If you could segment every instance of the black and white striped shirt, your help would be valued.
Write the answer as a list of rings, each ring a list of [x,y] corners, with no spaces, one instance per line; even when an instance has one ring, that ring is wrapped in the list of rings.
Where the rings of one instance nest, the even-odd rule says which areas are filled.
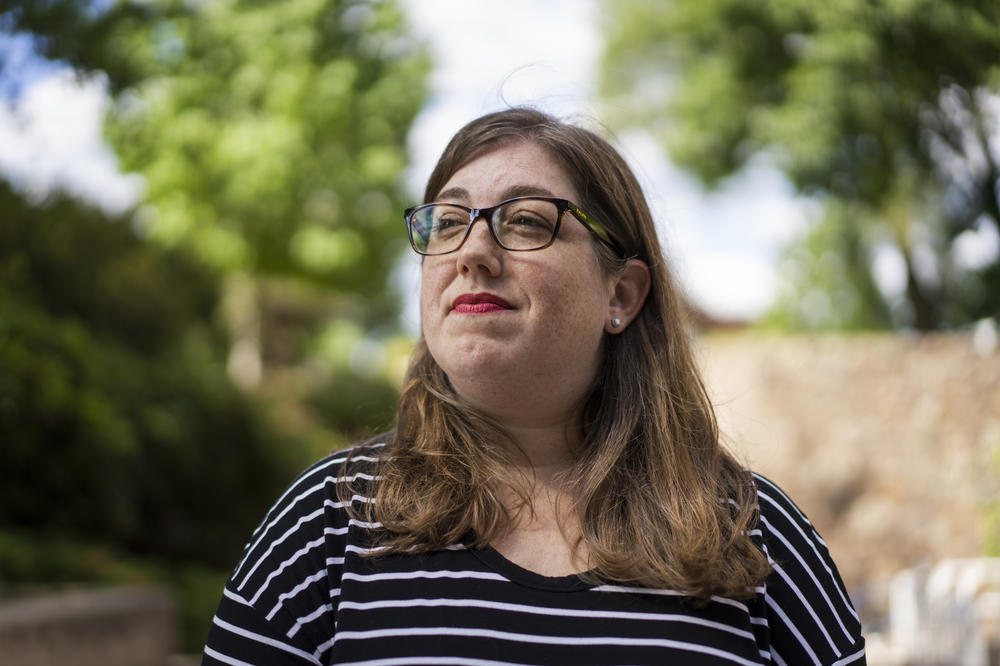
[[[424,555],[396,555],[371,560],[360,556],[369,549],[369,530],[379,527],[350,519],[335,489],[347,477],[377,483],[369,473],[381,444],[355,448],[352,469],[343,469],[346,451],[329,456],[303,473],[277,502],[253,536],[225,589],[204,653],[203,665],[428,664],[732,664],[821,665],[866,663],[860,624],[824,542],[798,508],[773,483],[756,475],[761,521],[754,534],[772,562],[774,571],[752,600],[740,601],[716,596],[702,606],[671,590],[588,583],[576,576],[546,577],[521,568],[494,551],[457,546]],[[354,495],[352,502],[370,502],[365,495]]]

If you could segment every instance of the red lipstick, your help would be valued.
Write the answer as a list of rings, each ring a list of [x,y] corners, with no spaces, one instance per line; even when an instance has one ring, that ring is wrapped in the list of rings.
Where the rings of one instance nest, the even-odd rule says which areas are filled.
[[[503,299],[493,294],[486,292],[470,293],[463,294],[454,299],[452,306],[453,311],[465,314],[473,314],[497,312],[505,310],[513,309],[513,306]]]

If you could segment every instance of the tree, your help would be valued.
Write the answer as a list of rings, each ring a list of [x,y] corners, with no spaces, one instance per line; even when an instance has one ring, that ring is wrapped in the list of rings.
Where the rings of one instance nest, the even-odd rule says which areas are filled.
[[[212,317],[218,295],[218,277],[181,249],[166,250],[138,240],[127,221],[61,195],[31,202],[0,180],[0,434],[0,593],[25,583],[165,581],[177,590],[183,609],[185,650],[196,650],[202,645],[224,575],[270,502],[317,453],[310,442],[280,426],[266,402],[231,385],[222,359],[225,339]]]
[[[43,201],[29,200],[0,181],[0,487],[0,578],[8,584],[54,580],[122,580],[115,556],[136,557],[177,586],[196,588],[197,603],[183,601],[195,633],[185,636],[186,650],[199,649],[220,588],[213,567],[231,567],[253,524],[296,472],[358,431],[385,424],[396,389],[383,378],[353,372],[351,349],[337,348],[338,363],[318,363],[316,350],[334,339],[356,343],[374,326],[394,327],[398,304],[387,283],[398,252],[404,248],[399,175],[404,165],[407,129],[423,101],[428,63],[421,47],[407,37],[401,14],[392,0],[0,0],[0,34],[29,36],[40,55],[106,81],[111,103],[105,132],[124,169],[142,174],[147,187],[137,210],[110,219],[100,211],[55,193]],[[225,355],[248,337],[256,338],[258,355],[280,367],[254,391],[241,391],[230,382]],[[236,330],[218,325],[235,304],[253,313],[227,317]],[[179,565],[192,575],[171,578]]]
[[[67,413],[74,414],[58,438],[41,418],[17,425],[21,449],[42,451],[66,441],[122,440],[124,448],[142,448],[145,418],[140,399],[163,405],[161,421],[175,449],[190,441],[190,467],[174,476],[173,485],[202,478],[194,471],[213,447],[200,436],[212,425],[213,398],[233,434],[256,427],[237,423],[253,409],[217,384],[217,339],[204,359],[180,344],[196,326],[218,336],[217,283],[251,285],[251,336],[264,326],[278,361],[294,367],[319,344],[309,336],[337,316],[354,324],[336,330],[358,330],[395,320],[396,302],[386,284],[398,252],[405,246],[397,179],[404,165],[406,132],[423,99],[427,59],[407,34],[397,5],[389,0],[220,0],[208,3],[185,0],[35,0],[28,2],[0,1],[0,33],[30,35],[41,55],[72,65],[82,76],[104,76],[112,100],[106,132],[124,168],[144,175],[147,190],[138,211],[115,221],[60,197],[32,204],[2,186],[6,224],[0,243],[0,293],[18,315],[6,323],[28,322],[18,329],[24,348],[9,347],[11,359],[45,355],[27,340],[53,316],[69,322],[53,326],[52,354],[77,370],[56,373]],[[294,433],[311,440],[316,420],[346,435],[366,425],[340,403],[351,400],[350,385],[364,401],[361,413],[385,426],[385,406],[394,403],[393,387],[378,378],[350,375],[347,361],[333,368],[308,367],[310,382],[271,382],[304,404],[283,411],[296,413]],[[149,354],[151,386],[141,389],[101,376],[92,359],[104,358],[127,374],[142,374],[143,362],[128,353]],[[0,386],[0,400],[14,420],[31,398],[30,385]],[[107,419],[80,417],[95,403]],[[207,412],[201,414],[187,399],[200,394]],[[205,377],[190,369],[203,362]],[[132,352],[119,352],[121,340]]]
[[[255,338],[263,359],[285,334],[272,302],[293,287],[309,292],[309,283],[323,292],[325,304],[318,309],[313,297],[307,316],[314,328],[332,316],[360,320],[364,328],[394,323],[399,304],[387,281],[405,242],[398,219],[403,206],[399,176],[406,162],[406,133],[423,100],[428,62],[421,47],[407,36],[401,13],[392,0],[284,0],[220,0],[212,2],[118,0],[99,12],[89,0],[44,0],[28,3],[0,0],[0,27],[33,34],[42,54],[107,78],[112,100],[106,132],[124,170],[141,173],[147,186],[135,223],[149,239],[167,247],[185,246],[223,274],[247,274],[255,289],[253,327],[234,331],[238,338]]]
[[[617,123],[647,125],[669,150],[671,157],[711,184],[742,167],[752,155],[767,150],[800,191],[821,198],[831,206],[825,219],[785,262],[798,276],[818,273],[800,263],[818,261],[813,249],[821,238],[838,257],[862,318],[849,317],[852,325],[881,325],[892,308],[894,323],[924,330],[959,325],[1000,311],[1000,257],[993,256],[972,266],[956,260],[956,243],[997,236],[1000,225],[1000,152],[996,138],[1000,129],[1000,6],[992,0],[840,0],[818,3],[808,0],[672,0],[668,3],[626,0],[607,3],[609,34],[604,63],[603,91],[620,111]],[[871,288],[874,252],[888,248],[901,258],[907,277],[902,302],[885,303],[885,295]],[[798,284],[799,294],[829,285]],[[801,298],[784,301],[796,309]]]
[[[120,2],[87,22],[82,17],[88,2],[47,0],[7,12],[13,30],[26,29],[39,36],[44,52],[87,71],[102,71],[108,78],[114,102],[107,134],[126,171],[139,171],[147,180],[144,221],[151,236],[167,244],[187,243],[220,268],[301,275],[374,296],[383,291],[387,263],[398,246],[396,180],[405,163],[405,134],[422,101],[427,60],[402,31],[402,18],[394,2],[325,0],[178,2]]]

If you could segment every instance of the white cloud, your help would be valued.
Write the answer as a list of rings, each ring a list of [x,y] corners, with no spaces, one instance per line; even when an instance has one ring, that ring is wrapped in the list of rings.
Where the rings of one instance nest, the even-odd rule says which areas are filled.
[[[907,277],[905,259],[897,246],[887,243],[883,243],[875,246],[872,267],[873,277],[882,294],[889,298],[899,298],[905,294]]]
[[[594,115],[591,106],[601,42],[594,17],[597,8],[592,0],[552,0],[544,3],[533,0],[509,0],[503,3],[472,3],[459,0],[403,0],[402,4],[416,33],[430,44],[435,67],[430,80],[430,98],[410,131],[410,145],[415,160],[407,175],[407,184],[414,198],[419,196],[436,159],[453,133],[465,123],[489,111],[526,103],[558,115]]]
[[[58,71],[36,81],[11,103],[0,104],[0,169],[11,182],[35,198],[43,197],[53,189],[62,189],[98,204],[110,212],[124,211],[138,200],[142,185],[139,177],[121,175],[114,154],[102,139],[103,118],[107,107],[106,84],[97,77],[81,82],[69,71]]]
[[[696,178],[671,164],[649,133],[632,131],[621,136],[625,152],[646,192],[663,242],[682,283],[694,303],[712,315],[728,319],[752,320],[762,315],[774,300],[779,282],[775,267],[779,248],[806,229],[807,222],[819,212],[818,203],[795,195],[793,187],[777,169],[764,158],[758,159],[711,191],[707,191]]]
[[[966,270],[980,270],[996,262],[1000,254],[1000,234],[996,225],[991,219],[984,215],[976,223],[973,229],[964,231],[954,239],[951,249],[953,260],[962,268]]]
[[[707,312],[719,317],[741,321],[750,321],[761,315],[772,303],[776,292],[777,280],[773,264],[761,256],[747,253],[729,252],[695,252],[685,258],[682,279],[689,297]]]

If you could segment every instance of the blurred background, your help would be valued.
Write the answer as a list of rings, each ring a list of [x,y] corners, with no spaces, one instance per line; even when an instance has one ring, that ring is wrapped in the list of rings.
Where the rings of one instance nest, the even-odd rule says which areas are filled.
[[[436,157],[459,126],[486,111],[528,103],[609,136],[633,164],[650,198],[670,260],[686,289],[709,385],[734,451],[790,491],[827,539],[868,630],[871,664],[1000,664],[1000,546],[1000,7],[995,0],[771,0],[511,0],[499,6],[450,0],[0,0],[0,599],[0,645],[12,650],[34,636],[25,619],[100,607],[136,621],[135,602],[171,627],[144,642],[175,654],[199,653],[223,584],[251,530],[295,474],[324,454],[388,427],[418,322],[418,263],[409,253],[400,211],[418,200]],[[95,663],[109,663],[110,639],[93,625]],[[55,660],[54,633],[35,639],[38,661]],[[108,597],[109,590],[142,591],[134,597]],[[133,656],[120,663],[164,663]]]

